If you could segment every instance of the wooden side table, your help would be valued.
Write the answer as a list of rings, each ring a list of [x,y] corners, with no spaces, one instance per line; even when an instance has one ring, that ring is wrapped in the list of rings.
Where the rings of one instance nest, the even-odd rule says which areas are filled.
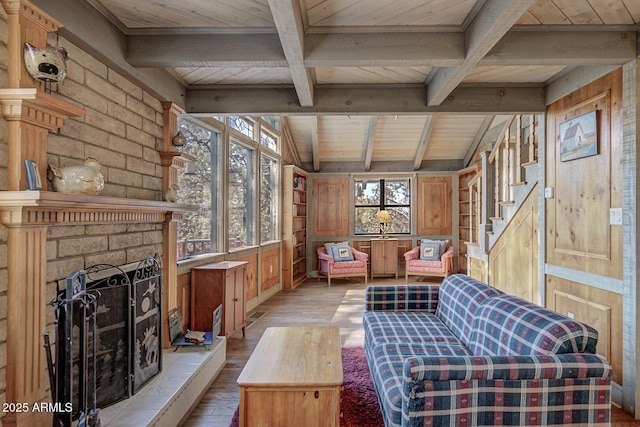
[[[398,239],[392,238],[383,239],[380,238],[376,239],[371,239],[371,279],[376,275],[394,275],[397,280],[398,276]]]
[[[343,382],[341,347],[339,327],[269,327],[264,333],[237,380],[240,391],[240,403],[239,407],[240,427],[260,426],[340,427],[340,394]]]

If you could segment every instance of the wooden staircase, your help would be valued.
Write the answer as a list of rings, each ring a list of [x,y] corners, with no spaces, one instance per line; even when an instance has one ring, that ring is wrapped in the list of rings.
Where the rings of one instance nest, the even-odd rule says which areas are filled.
[[[481,262],[486,263],[489,253],[509,224],[512,219],[531,192],[536,188],[543,172],[537,156],[539,138],[538,131],[540,116],[530,115],[514,115],[504,123],[497,139],[491,142],[490,149],[477,154],[477,174],[466,181],[470,207],[468,212],[460,211],[460,224],[470,216],[472,220],[468,240],[459,243],[459,247],[464,247],[467,258],[475,258]]]

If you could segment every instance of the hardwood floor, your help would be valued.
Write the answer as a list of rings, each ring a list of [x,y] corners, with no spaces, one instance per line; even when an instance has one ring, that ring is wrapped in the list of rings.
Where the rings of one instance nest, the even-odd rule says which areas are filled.
[[[310,279],[292,291],[282,291],[257,307],[255,311],[262,311],[266,313],[246,330],[246,339],[240,332],[227,339],[227,362],[220,375],[191,413],[183,426],[190,427],[228,427],[239,402],[239,391],[236,381],[245,364],[266,328],[273,326],[282,326],[331,325],[340,327],[342,346],[363,346],[362,316],[364,308],[364,295],[365,285],[346,280],[336,280],[329,289],[325,280]],[[640,421],[635,420],[621,410],[614,407],[612,413],[612,426],[624,427],[629,426],[640,426]],[[376,278],[373,283],[399,283],[398,279]]]

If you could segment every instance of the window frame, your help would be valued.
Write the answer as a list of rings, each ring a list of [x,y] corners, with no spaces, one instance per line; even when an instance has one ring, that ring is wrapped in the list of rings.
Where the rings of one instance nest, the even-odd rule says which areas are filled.
[[[410,177],[382,177],[378,178],[364,177],[354,177],[353,183],[354,199],[354,209],[353,234],[357,236],[373,236],[379,234],[379,231],[373,232],[359,232],[357,229],[358,210],[376,208],[379,210],[387,210],[395,208],[406,208],[408,213],[408,231],[399,231],[391,230],[387,232],[396,235],[408,235],[412,234],[412,185]],[[355,192],[358,183],[364,181],[372,182],[376,181],[380,189],[379,202],[376,204],[358,204]],[[405,181],[407,186],[408,194],[408,204],[396,204],[387,203],[387,193],[385,185],[386,181]]]

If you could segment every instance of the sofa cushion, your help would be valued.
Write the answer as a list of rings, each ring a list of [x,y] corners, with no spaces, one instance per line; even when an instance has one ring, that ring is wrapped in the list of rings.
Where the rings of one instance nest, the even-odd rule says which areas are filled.
[[[373,381],[377,389],[383,413],[384,419],[392,421],[391,425],[398,426],[402,425],[402,406],[409,403],[402,400],[408,398],[403,391],[403,369],[405,358],[416,356],[423,357],[427,356],[444,357],[469,355],[469,351],[464,347],[459,345],[437,344],[423,344],[415,342],[413,343],[390,343],[378,345],[371,350],[367,357]]]
[[[380,344],[410,342],[433,343],[447,343],[457,345],[462,345],[457,337],[433,314],[421,312],[406,312],[372,311],[364,313],[363,322],[365,333],[365,347],[372,348]]]
[[[469,346],[469,350],[475,355],[526,355],[549,354],[580,353],[584,352],[595,353],[596,345],[598,336],[597,331],[589,326],[548,309],[514,296],[505,294],[483,301],[479,306]]]
[[[502,294],[502,292],[466,275],[460,274],[455,274],[445,278],[440,286],[438,310],[436,312],[437,317],[466,345],[470,343],[470,338],[476,311],[479,305],[488,298]]]

